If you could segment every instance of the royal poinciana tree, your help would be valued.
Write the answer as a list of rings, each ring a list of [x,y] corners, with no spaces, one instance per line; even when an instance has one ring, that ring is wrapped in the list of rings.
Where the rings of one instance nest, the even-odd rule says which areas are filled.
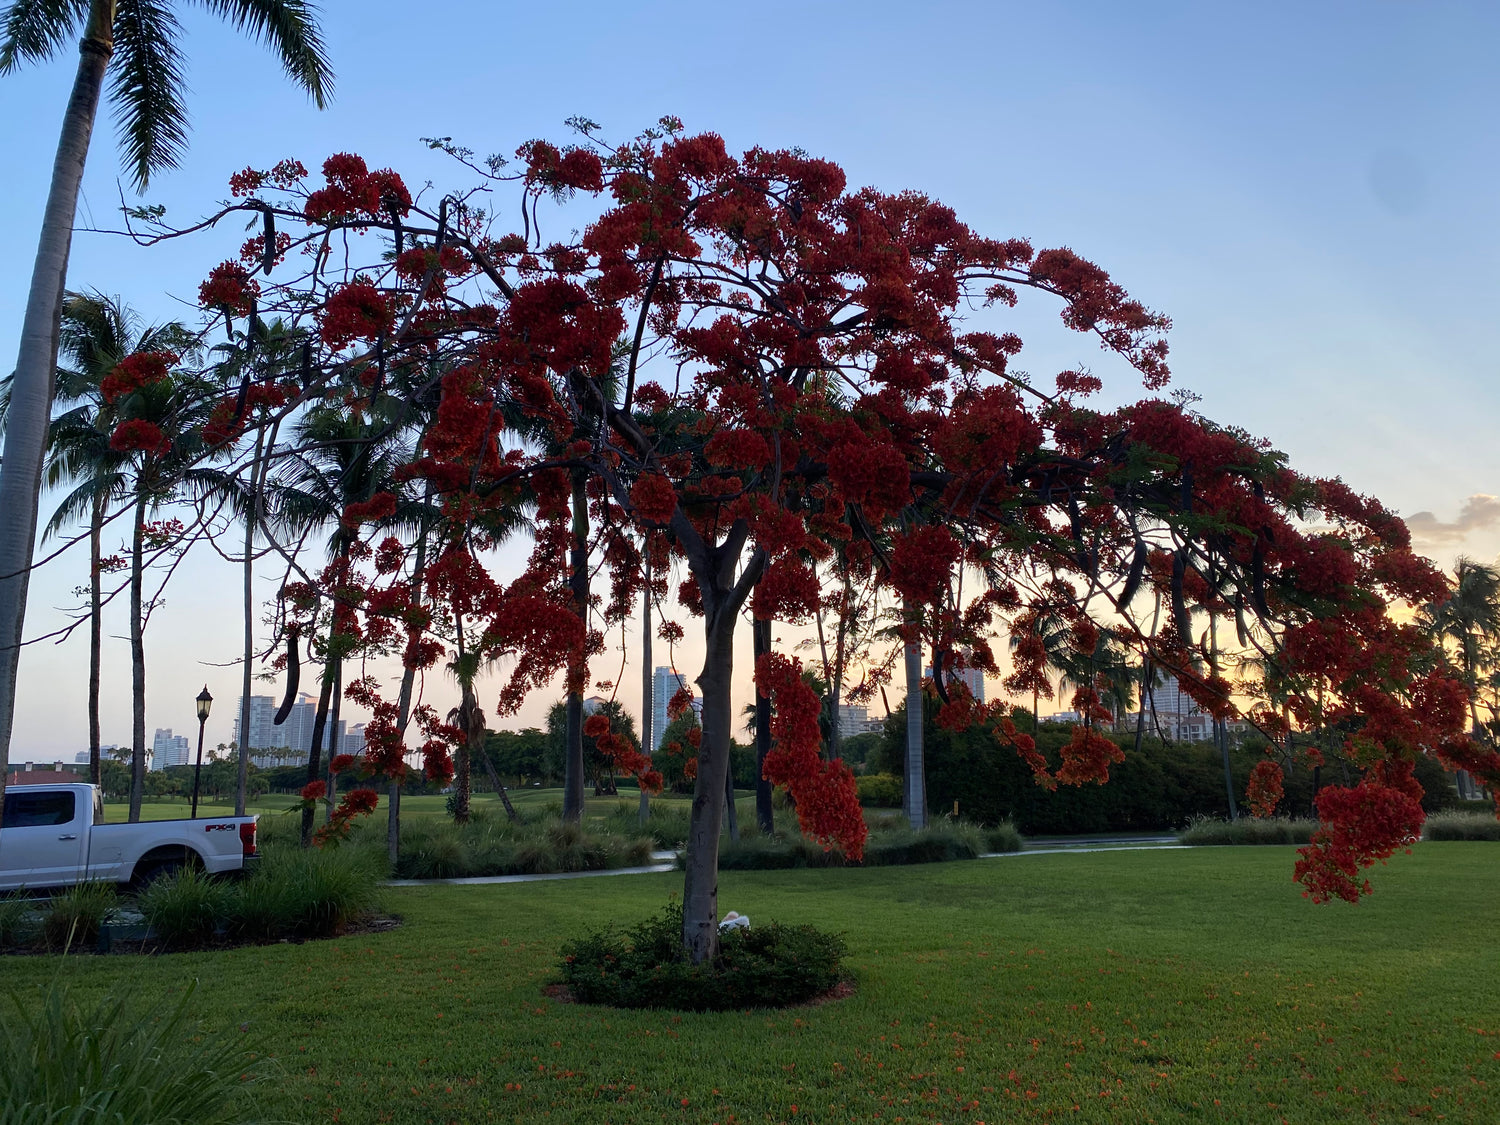
[[[252,211],[263,227],[203,285],[204,305],[234,318],[274,312],[317,331],[286,412],[310,402],[373,417],[372,402],[402,387],[424,429],[402,481],[430,493],[437,508],[420,583],[411,582],[411,542],[368,530],[397,507],[388,491],[345,509],[352,549],[331,582],[335,616],[351,650],[400,648],[408,667],[431,668],[447,651],[443,622],[467,621],[465,659],[508,668],[491,713],[506,715],[563,671],[576,694],[602,646],[601,623],[628,615],[645,579],[680,568],[679,602],[703,635],[702,722],[684,892],[684,947],[699,961],[717,951],[717,856],[732,726],[733,628],[746,605],[759,620],[806,621],[817,612],[831,570],[840,602],[872,588],[903,610],[900,640],[931,655],[940,722],[957,726],[990,716],[950,676],[962,662],[999,674],[993,646],[1012,633],[1017,683],[1046,675],[1036,621],[1063,622],[1081,663],[1097,650],[1099,630],[1178,678],[1215,715],[1244,714],[1274,738],[1250,795],[1258,808],[1273,800],[1293,731],[1333,731],[1364,771],[1359,783],[1320,794],[1321,829],[1296,866],[1310,896],[1358,898],[1364,869],[1415,839],[1422,818],[1411,764],[1424,753],[1500,781],[1500,760],[1464,735],[1465,688],[1391,607],[1431,602],[1442,579],[1411,551],[1401,520],[1336,481],[1303,478],[1265,445],[1164,398],[1167,324],[1074,252],[982,237],[925,196],[849,190],[838,166],[797,153],[756,149],[734,158],[716,135],[687,136],[670,120],[627,145],[606,146],[586,122],[576,145],[526,144],[515,168],[446,146],[494,192],[512,192],[520,229],[508,230],[470,194],[414,201],[399,175],[338,154],[314,177],[294,162],[234,177],[235,199],[194,231]],[[774,707],[766,777],[790,791],[804,832],[859,858],[865,833],[849,769],[822,754],[819,701],[791,657],[760,654],[754,681]],[[1101,381],[1079,369],[1036,383],[1011,366],[1022,346],[1004,316],[1022,295],[1054,303],[1066,328],[1094,339],[1150,396],[1114,410],[1090,406]],[[1073,699],[1084,720],[1055,761],[1006,721],[998,729],[1046,786],[1103,782],[1122,752],[1098,731],[1101,685],[1081,684]],[[409,741],[384,684],[362,675],[348,693],[371,710],[366,771],[399,776]],[[534,544],[522,574],[502,581],[490,550],[521,508],[534,512]],[[423,716],[427,770],[442,777],[467,732]],[[595,716],[588,732],[622,769],[655,780],[648,763]],[[550,200],[587,216],[582,235],[564,243],[542,237],[542,205]],[[220,405],[225,441],[248,421],[243,392]],[[288,590],[288,621],[308,627],[313,589]],[[601,559],[608,594],[591,594],[573,562]],[[852,697],[877,689],[891,661],[874,660]],[[332,827],[374,803],[372,790],[356,790]],[[589,552],[577,553],[579,485],[587,502]]]

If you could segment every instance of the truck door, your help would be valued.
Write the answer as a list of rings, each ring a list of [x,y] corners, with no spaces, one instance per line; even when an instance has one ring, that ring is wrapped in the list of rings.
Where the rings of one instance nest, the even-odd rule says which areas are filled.
[[[78,805],[78,794],[72,790],[40,789],[33,791],[24,786],[7,789],[4,797],[3,828],[0,832],[0,889],[66,885],[78,881],[86,843],[87,819]]]

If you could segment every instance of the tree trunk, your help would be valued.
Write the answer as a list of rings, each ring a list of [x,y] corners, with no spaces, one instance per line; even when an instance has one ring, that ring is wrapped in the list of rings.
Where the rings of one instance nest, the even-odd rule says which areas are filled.
[[[756,816],[759,829],[767,838],[774,834],[774,814],[771,783],[764,778],[764,761],[771,748],[771,701],[757,691],[755,699],[756,792]],[[770,653],[772,640],[772,620],[752,619],[752,637],[753,655],[758,665],[760,656]]]
[[[328,734],[326,740],[327,749],[326,782],[328,801],[324,808],[324,824],[330,823],[337,795],[337,776],[332,769],[332,759],[343,751],[339,725],[340,721],[342,686],[342,659],[338,658],[334,664],[334,676],[330,707]]]
[[[129,600],[131,657],[132,661],[132,735],[131,784],[128,819],[131,824],[140,820],[146,768],[145,725],[145,670],[143,636],[143,543],[146,502],[143,498],[136,501],[132,542],[131,573]]]
[[[325,665],[309,748],[307,779],[309,784],[320,779],[322,749],[334,679],[334,660],[331,655]],[[315,807],[303,807],[301,819],[301,846],[305,849],[311,847],[315,821]],[[330,637],[330,648],[336,638]]]
[[[89,738],[89,776],[91,784],[98,785],[102,783],[100,714],[99,707],[101,683],[102,631],[101,562],[101,548],[105,501],[103,494],[94,498],[91,516],[90,537],[90,668],[88,706]]]
[[[80,59],[61,130],[25,309],[0,462],[0,794],[8,769],[17,680],[45,448],[55,384],[61,311],[76,205],[105,73],[112,50],[112,4],[96,0],[80,51]]]
[[[584,807],[583,708],[586,672],[586,656],[580,651],[576,664],[567,669],[563,818],[565,822],[581,823]],[[588,571],[588,515],[585,474],[575,470],[572,480],[572,499],[573,537],[570,584],[576,613],[586,638],[588,623],[589,576]]]
[[[481,723],[477,742],[471,741],[471,754],[478,754],[501,801],[510,822],[515,823],[519,822],[519,817],[510,799],[506,788],[500,778],[488,754],[487,747],[484,743],[484,729]],[[471,692],[468,698],[477,709],[477,702]]]
[[[430,529],[427,525],[427,515],[432,501],[432,485],[430,479],[425,486],[422,520],[414,552],[412,581],[415,599],[420,607],[425,573],[427,538]],[[389,785],[387,837],[388,860],[393,869],[398,860],[400,835],[400,811],[401,785],[399,780],[393,779]],[[409,719],[416,674],[414,668],[404,667],[399,694],[398,711],[398,729],[404,734]]]
[[[695,964],[716,957],[719,946],[717,889],[718,851],[732,728],[730,691],[733,666],[733,638],[734,614],[717,614],[709,619],[705,663],[697,682],[703,699],[702,730],[685,864],[683,943]]]
[[[239,723],[237,774],[235,797],[235,816],[245,815],[250,753],[250,726],[251,694],[253,690],[252,668],[254,652],[253,546],[259,508],[260,477],[264,443],[264,431],[257,427],[256,446],[250,474],[251,491],[245,521],[243,573],[243,603],[244,621],[241,711]]]
[[[729,838],[733,841],[740,840],[733,776],[733,763],[730,759],[725,771],[725,791],[727,827]],[[726,751],[727,757],[731,753]]]
[[[645,583],[642,596],[642,642],[643,702],[641,732],[641,751],[649,758],[654,756],[656,733],[653,729],[654,721],[654,675],[652,666],[651,587],[651,574],[649,558],[645,553],[650,545],[643,539],[643,552]],[[642,784],[639,791],[639,820],[643,827],[649,822],[650,802],[646,788]]]
[[[907,740],[903,800],[909,825],[913,830],[924,828],[926,823],[925,766],[923,741],[924,711],[922,688],[922,651],[919,639],[905,644],[905,669],[907,685]],[[908,624],[915,625],[914,615],[908,609],[905,615]]]

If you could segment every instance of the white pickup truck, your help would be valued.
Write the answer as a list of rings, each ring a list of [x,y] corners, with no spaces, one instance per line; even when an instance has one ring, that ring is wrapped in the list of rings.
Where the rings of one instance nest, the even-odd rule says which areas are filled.
[[[185,865],[213,874],[243,871],[256,860],[256,816],[224,817],[105,824],[101,791],[89,784],[40,784],[7,787],[4,797],[3,827],[0,831],[0,890],[65,886],[90,880],[143,884],[158,875]]]

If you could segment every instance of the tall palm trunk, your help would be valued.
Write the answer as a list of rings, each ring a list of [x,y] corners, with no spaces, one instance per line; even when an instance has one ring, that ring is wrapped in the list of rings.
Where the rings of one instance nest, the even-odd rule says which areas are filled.
[[[923,740],[924,732],[924,709],[922,693],[922,650],[919,639],[907,643],[904,650],[907,691],[906,707],[907,737],[903,801],[909,825],[912,829],[920,829],[926,826],[925,765]],[[916,619],[909,606],[904,608],[907,624],[915,627]]]
[[[142,497],[136,501],[133,527],[129,603],[132,670],[132,741],[131,782],[128,819],[133,823],[140,820],[146,765],[145,726],[145,669],[143,635],[143,546],[146,500]]]
[[[325,665],[309,748],[307,779],[309,783],[320,780],[321,758],[330,700],[333,688],[333,661],[331,657]],[[315,821],[315,808],[303,807],[301,818],[301,847],[306,849],[311,847]],[[330,646],[335,641],[335,637],[330,635]]]
[[[583,693],[585,689],[584,654],[580,651],[576,663],[567,669],[563,818],[565,822],[581,823],[584,808]],[[573,596],[574,608],[586,637],[588,622],[589,581],[587,548],[588,524],[586,477],[582,471],[574,471],[572,479],[572,543],[570,585]]]
[[[648,758],[654,755],[656,736],[654,729],[654,676],[652,664],[651,589],[651,574],[649,558],[643,550],[645,582],[642,595],[642,652],[643,692],[641,738],[641,750]],[[648,824],[650,807],[649,795],[642,784],[639,793],[639,819],[642,826]],[[644,550],[649,550],[649,544],[643,543]]]
[[[243,575],[243,602],[244,622],[241,709],[239,724],[237,773],[235,800],[235,816],[243,816],[245,812],[250,752],[250,718],[254,648],[253,550],[255,532],[259,515],[259,503],[264,442],[264,431],[258,427],[256,433],[256,445],[250,473],[251,488],[245,520]]]
[[[326,787],[329,800],[324,809],[324,824],[330,823],[337,796],[337,776],[332,769],[332,760],[343,751],[342,740],[340,733],[340,720],[342,689],[342,661],[341,657],[334,662],[334,680],[330,708],[329,725],[327,738]]]
[[[431,503],[433,489],[430,479],[425,486],[422,518],[414,551],[412,586],[418,607],[421,603],[426,561],[428,528],[426,518]],[[399,856],[401,781],[393,778],[389,785],[387,837],[388,858],[393,870]],[[407,665],[403,671],[398,700],[398,727],[403,736],[410,717],[411,702],[414,690],[416,670]]]
[[[755,699],[756,795],[756,816],[759,830],[768,837],[774,833],[774,813],[772,799],[772,785],[764,776],[764,764],[771,747],[771,701],[757,691]],[[753,655],[757,665],[761,656],[770,654],[772,639],[772,624],[770,620],[752,619],[752,641]]]
[[[18,670],[31,565],[35,542],[40,485],[55,382],[61,313],[76,205],[107,65],[112,52],[113,2],[94,0],[56,153],[23,322],[0,463],[0,793],[8,770]]]
[[[89,747],[89,776],[91,784],[100,785],[102,772],[100,747],[101,741],[99,703],[101,684],[102,620],[101,575],[101,547],[106,498],[101,494],[93,499],[90,527],[90,669],[88,696]]]

